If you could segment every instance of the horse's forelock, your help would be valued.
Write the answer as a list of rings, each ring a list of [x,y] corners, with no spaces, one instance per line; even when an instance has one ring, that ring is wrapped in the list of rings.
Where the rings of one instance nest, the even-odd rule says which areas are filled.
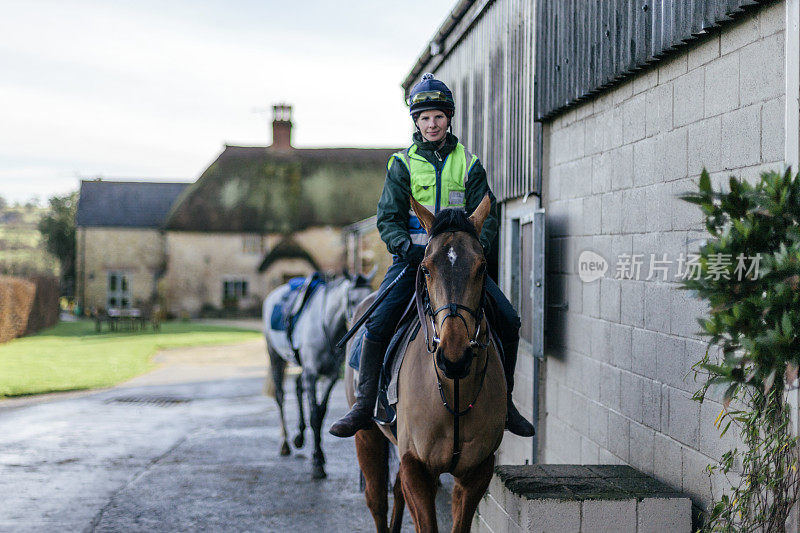
[[[449,208],[440,210],[435,218],[428,237],[431,239],[445,232],[466,232],[477,239],[478,237],[476,230],[465,211],[459,208]]]

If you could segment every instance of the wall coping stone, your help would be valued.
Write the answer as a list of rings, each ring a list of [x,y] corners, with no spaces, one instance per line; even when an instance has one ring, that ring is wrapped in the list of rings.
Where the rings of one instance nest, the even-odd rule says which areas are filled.
[[[535,465],[509,465],[497,466],[488,491],[479,504],[472,527],[477,533],[568,532],[592,533],[599,532],[663,533],[668,532],[688,533],[691,529],[691,501],[688,496],[629,466],[623,465],[600,465],[539,464]]]
[[[552,499],[579,500],[608,499],[679,498],[688,497],[651,477],[627,465],[558,465],[508,465],[495,467],[495,472],[508,490],[512,493],[527,499]]]

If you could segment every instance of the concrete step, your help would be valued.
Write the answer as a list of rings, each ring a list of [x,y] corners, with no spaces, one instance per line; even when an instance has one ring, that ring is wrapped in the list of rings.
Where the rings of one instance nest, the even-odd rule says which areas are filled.
[[[611,465],[510,465],[497,467],[488,491],[481,501],[473,522],[472,531],[484,533],[509,533],[532,532],[562,533],[629,532],[644,533],[687,532],[691,531],[691,501],[689,497],[628,466]]]

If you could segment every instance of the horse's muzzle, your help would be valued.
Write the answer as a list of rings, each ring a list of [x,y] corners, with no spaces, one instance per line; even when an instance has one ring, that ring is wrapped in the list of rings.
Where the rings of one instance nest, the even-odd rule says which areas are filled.
[[[437,348],[435,356],[435,361],[436,365],[442,372],[447,379],[464,379],[469,375],[470,371],[471,363],[474,357],[474,351],[470,348],[466,348],[463,355],[455,362],[451,361],[445,357],[441,348]]]

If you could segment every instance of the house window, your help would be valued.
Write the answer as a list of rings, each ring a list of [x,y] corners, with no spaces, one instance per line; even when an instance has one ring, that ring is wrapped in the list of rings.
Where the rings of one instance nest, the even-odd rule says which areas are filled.
[[[131,308],[131,288],[130,277],[128,273],[117,271],[110,271],[107,275],[107,292],[106,307],[109,309],[114,308],[123,309],[127,309]]]
[[[242,249],[243,253],[248,254],[260,254],[264,252],[263,239],[261,235],[244,235]]]
[[[244,279],[229,279],[223,281],[223,300],[239,300],[248,296],[248,281]]]

